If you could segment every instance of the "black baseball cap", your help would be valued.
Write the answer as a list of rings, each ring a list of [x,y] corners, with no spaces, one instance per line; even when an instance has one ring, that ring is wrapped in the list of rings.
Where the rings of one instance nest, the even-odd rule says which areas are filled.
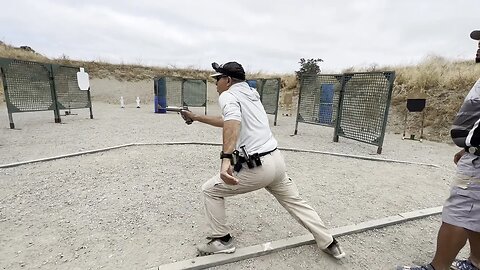
[[[224,64],[220,65],[218,63],[214,62],[213,64],[212,62],[212,68],[217,72],[214,74],[209,77],[228,76],[241,80],[245,80],[245,72],[241,64],[240,64],[236,62],[228,62]]]
[[[480,30],[475,30],[471,32],[470,37],[475,40],[480,40]]]

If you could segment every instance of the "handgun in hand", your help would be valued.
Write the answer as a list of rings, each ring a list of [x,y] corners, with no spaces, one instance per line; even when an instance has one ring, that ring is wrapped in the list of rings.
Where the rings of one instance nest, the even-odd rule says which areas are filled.
[[[182,111],[191,111],[188,108],[188,106],[178,107],[170,106],[165,107],[166,111],[171,111],[180,113],[180,114],[185,121],[186,124],[189,125],[193,123],[193,120],[183,114],[182,115]]]

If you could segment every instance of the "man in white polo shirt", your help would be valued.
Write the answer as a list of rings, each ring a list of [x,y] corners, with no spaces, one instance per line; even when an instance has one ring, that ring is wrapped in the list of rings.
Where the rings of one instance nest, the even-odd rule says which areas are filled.
[[[220,172],[203,184],[202,189],[204,197],[205,210],[210,232],[208,243],[197,247],[199,254],[204,255],[219,253],[231,253],[235,251],[234,240],[227,225],[225,211],[224,198],[253,191],[264,188],[274,196],[286,210],[308,230],[312,233],[320,249],[338,259],[343,258],[345,254],[338,243],[327,230],[317,213],[300,197],[296,186],[285,172],[286,167],[282,154],[277,148],[277,142],[270,129],[267,115],[261,102],[258,92],[247,84],[243,67],[238,62],[229,62],[222,65],[212,64],[216,73],[210,76],[216,79],[217,89],[222,116],[198,115],[188,111],[182,111],[182,115],[196,121],[223,128],[223,147],[220,155],[221,161]]]

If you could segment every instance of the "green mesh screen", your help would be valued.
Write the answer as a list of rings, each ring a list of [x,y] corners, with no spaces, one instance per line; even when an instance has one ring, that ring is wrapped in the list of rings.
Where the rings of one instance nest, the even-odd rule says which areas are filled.
[[[301,77],[296,126],[294,134],[297,134],[299,122],[335,127],[334,134],[334,141],[338,141],[339,136],[379,146],[377,151],[380,155],[382,147],[388,115],[388,113],[395,76],[395,72],[365,72],[361,73],[303,76]]]
[[[276,79],[262,79],[261,87],[261,91],[259,92],[261,96],[262,103],[265,109],[268,114],[277,114],[278,108],[278,102],[281,83],[280,79]]]
[[[207,112],[207,81],[199,79],[189,79],[178,77],[163,77],[162,76],[154,78],[155,112],[158,113],[166,113],[163,107],[181,107],[185,106],[192,107],[205,107],[205,115]]]
[[[88,95],[88,91],[84,91],[79,89],[77,78],[77,73],[79,69],[74,67],[58,66],[54,66],[53,69],[54,79],[58,105],[59,109],[74,109],[87,108],[91,107],[90,101]]]
[[[207,99],[207,84],[206,80],[194,79],[185,79],[183,86],[183,105],[191,107],[206,107]]]
[[[54,110],[54,100],[52,96],[52,90],[50,82],[50,68],[48,64],[44,64],[33,62],[8,59],[0,59],[0,66],[2,70],[3,83],[7,107],[9,113],[35,111]]]
[[[182,101],[182,90],[183,78],[177,77],[165,77],[165,84],[166,92],[167,106],[171,106],[178,107],[182,106],[183,102]]]
[[[256,89],[260,96],[263,105],[267,114],[271,114],[275,115],[274,121],[274,125],[276,125],[278,113],[278,106],[279,96],[281,85],[281,78],[270,78],[268,79],[254,79],[246,80],[249,86]]]
[[[342,75],[325,75],[304,76],[302,77],[300,85],[299,100],[298,109],[297,122],[301,122],[329,126],[334,127],[338,110],[338,102],[342,83]]]
[[[90,118],[93,119],[90,97],[89,92],[80,90],[78,86],[77,77],[78,68],[11,59],[0,58],[0,63],[1,75],[11,128],[14,128],[12,113],[21,112],[53,110],[56,124],[61,122],[59,111],[61,109],[90,108]]]
[[[367,73],[361,73],[345,74],[344,78],[345,82],[343,94],[340,104],[340,113],[336,129],[335,136],[341,136],[367,143],[380,146],[379,151],[381,152],[386,124],[393,86],[395,76],[394,72],[369,72]]]

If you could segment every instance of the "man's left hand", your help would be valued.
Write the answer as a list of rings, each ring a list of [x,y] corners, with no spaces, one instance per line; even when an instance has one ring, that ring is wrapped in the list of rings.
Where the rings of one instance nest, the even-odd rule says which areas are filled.
[[[233,169],[230,163],[230,160],[228,159],[222,159],[222,161],[220,173],[220,177],[226,184],[231,185],[236,185],[240,182],[234,177],[233,176]]]

